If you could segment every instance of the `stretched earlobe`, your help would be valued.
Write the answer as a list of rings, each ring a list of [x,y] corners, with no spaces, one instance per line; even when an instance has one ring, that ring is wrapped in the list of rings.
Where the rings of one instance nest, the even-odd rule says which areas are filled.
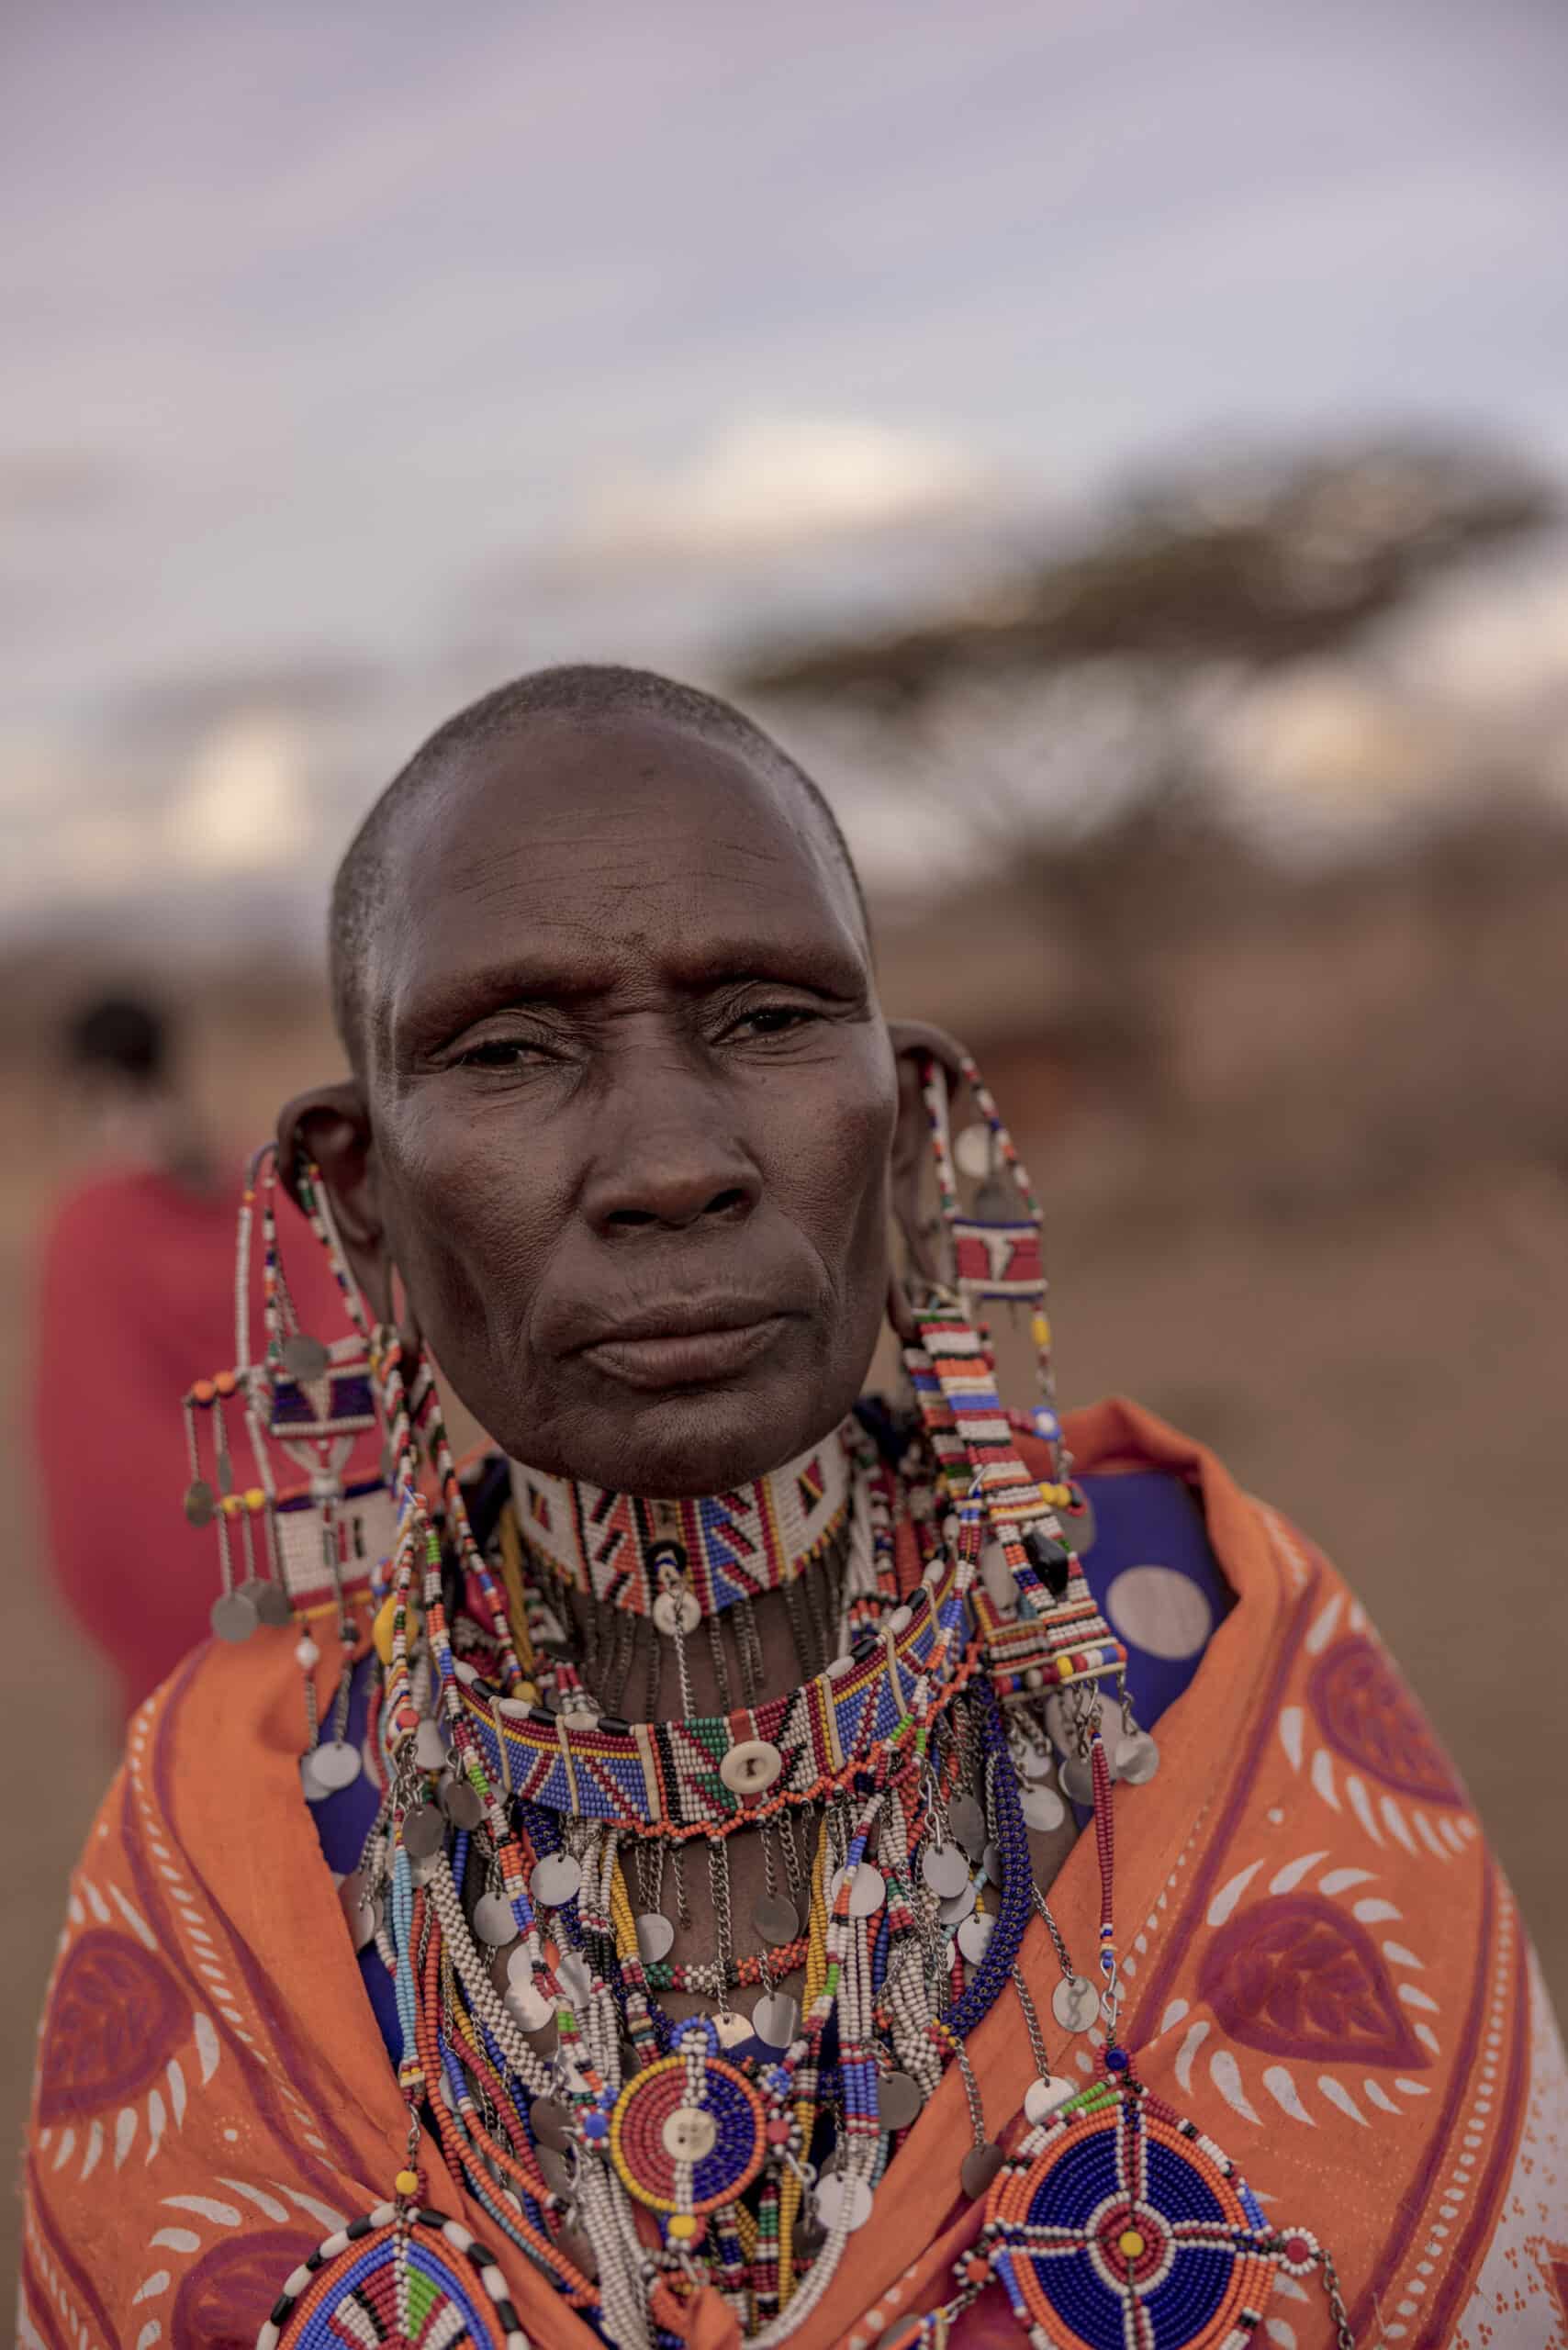
[[[962,1083],[967,1058],[964,1049],[947,1032],[928,1023],[898,1020],[888,1023],[897,1066],[900,1101],[890,1163],[891,1205],[912,1271],[929,1283],[940,1283],[948,1277],[938,1244],[943,1227],[939,1206],[928,1192],[932,1148],[929,1115],[924,1091],[926,1066],[935,1061],[954,1091]],[[894,1292],[902,1298],[902,1287],[896,1274],[890,1290],[890,1315],[901,1337],[904,1336],[890,1301]]]
[[[379,1320],[393,1320],[390,1255],[377,1196],[372,1127],[363,1091],[356,1080],[349,1079],[308,1090],[287,1103],[280,1113],[277,1132],[278,1172],[295,1203],[299,1205],[298,1176],[302,1165],[314,1164],[330,1198],[338,1235],[354,1278]]]

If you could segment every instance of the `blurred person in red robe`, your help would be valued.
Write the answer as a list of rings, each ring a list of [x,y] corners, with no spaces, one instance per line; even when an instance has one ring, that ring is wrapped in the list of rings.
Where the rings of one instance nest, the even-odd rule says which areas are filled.
[[[185,1521],[180,1504],[189,1476],[177,1400],[195,1380],[233,1364],[235,1339],[232,1268],[242,1168],[212,1150],[181,1076],[173,1024],[153,1003],[128,992],[94,1000],[68,1023],[62,1053],[89,1170],[62,1197],[43,1237],[39,1271],[32,1408],[49,1550],[57,1586],[84,1631],[110,1662],[126,1711],[133,1709],[207,1633],[215,1591],[209,1547]]]

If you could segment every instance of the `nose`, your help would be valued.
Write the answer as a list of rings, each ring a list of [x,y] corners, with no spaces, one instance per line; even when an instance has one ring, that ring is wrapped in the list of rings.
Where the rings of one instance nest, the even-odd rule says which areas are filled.
[[[610,1239],[641,1229],[685,1230],[700,1224],[744,1224],[762,1195],[759,1171],[734,1131],[725,1102],[715,1090],[693,1081],[665,1065],[661,1083],[628,1090],[612,1112],[606,1103],[599,1112],[599,1151],[581,1200],[584,1213],[597,1233]]]

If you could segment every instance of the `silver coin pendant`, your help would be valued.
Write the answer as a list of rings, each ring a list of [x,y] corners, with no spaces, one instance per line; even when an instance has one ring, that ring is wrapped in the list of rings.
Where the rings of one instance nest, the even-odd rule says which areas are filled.
[[[1052,2010],[1058,2024],[1065,2031],[1081,2032],[1088,2030],[1097,2020],[1100,2009],[1099,1998],[1092,1984],[1080,1975],[1058,1979],[1052,1995]]]

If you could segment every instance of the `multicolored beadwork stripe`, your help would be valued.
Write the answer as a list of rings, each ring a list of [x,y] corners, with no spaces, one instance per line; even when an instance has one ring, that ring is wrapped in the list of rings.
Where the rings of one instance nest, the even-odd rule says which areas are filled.
[[[793,1582],[844,1531],[851,1504],[850,1423],[791,1462],[742,1491],[710,1498],[660,1504],[553,1476],[516,1462],[511,1467],[511,1487],[521,1537],[531,1553],[567,1584],[625,1612],[647,1616],[661,1586],[651,1551],[659,1544],[676,1541],[684,1554],[681,1572],[706,1616]]]

